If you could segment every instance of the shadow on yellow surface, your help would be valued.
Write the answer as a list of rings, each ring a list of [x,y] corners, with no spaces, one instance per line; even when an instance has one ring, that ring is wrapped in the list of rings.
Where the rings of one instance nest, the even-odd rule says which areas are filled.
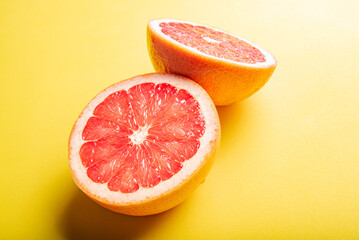
[[[60,221],[60,227],[63,236],[67,239],[136,239],[145,234],[149,230],[167,219],[176,212],[177,207],[163,213],[151,216],[139,217],[125,215],[113,212],[102,207],[95,203],[79,190],[77,190],[67,206]]]
[[[231,141],[232,140],[234,136],[232,135],[240,136],[241,134],[241,130],[243,130],[243,115],[246,110],[243,108],[245,108],[242,102],[241,102],[226,106],[224,106],[216,107],[220,119],[221,129],[221,144],[220,151],[225,151],[230,150],[232,144],[226,145],[227,141]]]
[[[226,137],[232,133],[233,133],[233,127],[232,125],[239,121],[239,119],[241,114],[240,113],[242,109],[242,103],[237,103],[226,106],[220,106],[216,107],[220,119],[222,134]]]

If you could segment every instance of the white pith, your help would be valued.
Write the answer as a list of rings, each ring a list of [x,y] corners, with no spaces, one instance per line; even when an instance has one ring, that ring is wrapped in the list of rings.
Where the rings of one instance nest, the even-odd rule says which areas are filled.
[[[202,165],[206,155],[210,154],[211,146],[217,137],[219,125],[218,118],[213,104],[209,99],[207,93],[198,85],[190,80],[170,74],[157,74],[153,74],[135,77],[131,79],[120,82],[106,89],[95,97],[86,107],[76,122],[70,140],[70,148],[69,163],[73,173],[80,183],[93,195],[103,198],[112,203],[118,204],[122,204],[139,202],[159,196],[169,191],[182,183],[187,179]],[[168,180],[162,181],[154,187],[150,188],[144,188],[140,187],[136,192],[130,193],[113,192],[108,189],[107,183],[103,184],[93,182],[86,174],[87,169],[82,164],[79,154],[80,147],[86,142],[82,138],[82,132],[88,120],[93,114],[93,109],[109,95],[114,92],[121,90],[127,90],[136,85],[147,82],[151,82],[156,84],[163,83],[168,83],[179,89],[185,89],[196,99],[199,104],[202,111],[205,123],[205,131],[203,135],[199,140],[200,146],[197,152],[191,159],[184,161],[182,169]],[[146,129],[142,129],[143,131],[139,132],[133,137],[132,141],[140,142],[146,136]]]
[[[276,65],[276,61],[272,55],[264,49],[257,45],[247,40],[230,33],[205,25],[191,22],[182,20],[168,19],[157,19],[151,20],[148,24],[149,28],[156,34],[159,35],[166,40],[176,45],[186,49],[196,54],[223,61],[233,64],[250,67],[257,68],[267,68]],[[181,23],[187,23],[196,26],[204,26],[213,30],[221,32],[228,34],[245,42],[253,46],[259,50],[265,57],[266,62],[259,62],[254,64],[250,63],[239,62],[223,58],[219,58],[199,51],[195,48],[187,46],[176,41],[171,38],[163,33],[162,33],[161,29],[163,29],[158,25],[163,22],[166,23],[172,22]],[[212,39],[208,37],[203,37],[206,41],[211,42],[219,42],[216,40]]]
[[[216,43],[220,43],[220,41],[218,41],[209,37],[204,37],[202,38],[208,42]]]
[[[147,126],[141,127],[139,127],[139,129],[137,131],[133,132],[133,134],[129,137],[133,144],[140,144],[145,140],[148,135],[148,132],[149,126],[145,125]]]

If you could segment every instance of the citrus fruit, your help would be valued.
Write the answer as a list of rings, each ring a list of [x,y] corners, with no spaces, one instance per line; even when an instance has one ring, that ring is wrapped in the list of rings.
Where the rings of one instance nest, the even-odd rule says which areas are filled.
[[[227,105],[244,99],[250,96],[260,89],[268,80],[272,74],[276,66],[276,61],[274,57],[262,48],[242,38],[215,28],[199,24],[186,21],[169,19],[157,19],[149,22],[147,28],[147,37],[148,49],[154,69],[158,72],[162,72],[178,74],[189,78],[195,81],[205,89],[216,105]]]
[[[176,206],[192,193],[204,180],[211,167],[215,153],[219,145],[220,137],[220,128],[218,116],[214,105],[207,93],[196,83],[186,78],[170,74],[153,73],[139,76],[119,82],[109,87],[97,95],[84,109],[74,125],[69,139],[69,163],[74,181],[82,191],[99,204],[111,210],[130,215],[147,215],[159,213]]]

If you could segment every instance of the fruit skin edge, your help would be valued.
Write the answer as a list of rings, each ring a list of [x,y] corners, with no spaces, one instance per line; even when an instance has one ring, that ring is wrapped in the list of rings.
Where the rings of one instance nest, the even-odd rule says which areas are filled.
[[[199,185],[204,182],[214,162],[215,156],[219,149],[221,136],[221,130],[219,118],[216,108],[212,103],[212,109],[215,113],[216,116],[217,130],[215,131],[216,139],[210,142],[211,148],[212,150],[205,155],[201,165],[196,170],[196,171],[181,183],[159,196],[141,201],[123,204],[118,204],[111,202],[104,198],[93,194],[88,191],[76,176],[74,170],[70,167],[72,177],[75,183],[81,191],[87,195],[88,197],[101,206],[115,212],[135,216],[144,216],[157,214],[168,210],[178,205],[192,195]],[[76,124],[75,123],[71,131],[68,143],[68,156],[69,162],[72,149],[70,144],[73,133]],[[144,74],[147,75],[151,75],[154,73]],[[82,110],[79,116],[83,114]],[[104,91],[111,86],[110,86],[103,90]]]
[[[152,64],[156,72],[177,74],[192,79],[204,88],[210,96],[216,106],[220,106],[232,104],[236,102],[241,101],[251,96],[264,86],[274,72],[277,64],[276,59],[274,65],[263,68],[250,67],[236,64],[191,52],[186,48],[174,44],[163,38],[157,37],[147,25],[147,45]]]

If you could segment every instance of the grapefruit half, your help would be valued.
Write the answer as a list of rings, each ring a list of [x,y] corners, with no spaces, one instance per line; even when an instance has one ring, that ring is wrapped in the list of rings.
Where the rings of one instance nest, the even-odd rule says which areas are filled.
[[[130,215],[149,215],[162,212],[175,206],[187,198],[204,180],[212,165],[214,156],[220,141],[220,128],[219,119],[214,104],[208,95],[198,84],[186,78],[170,74],[153,73],[139,76],[119,82],[107,88],[90,101],[74,124],[69,141],[69,164],[74,181],[81,190],[97,203],[111,210]]]
[[[227,105],[244,99],[250,96],[259,90],[268,80],[272,74],[277,64],[275,59],[272,55],[262,48],[244,39],[234,35],[212,27],[204,25],[186,21],[170,19],[157,19],[149,22],[147,28],[147,40],[149,53],[154,69],[158,72],[162,72],[178,74],[189,78],[195,81],[205,89],[216,105]]]

